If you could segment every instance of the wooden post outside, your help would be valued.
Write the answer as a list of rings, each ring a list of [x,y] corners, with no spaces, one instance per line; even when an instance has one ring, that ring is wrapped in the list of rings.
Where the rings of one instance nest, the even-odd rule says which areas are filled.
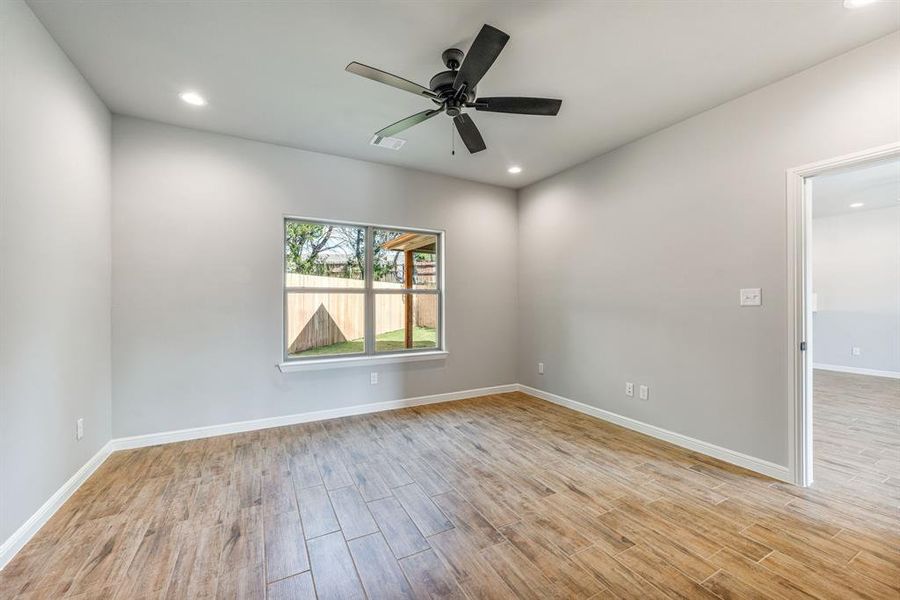
[[[404,326],[405,330],[405,348],[409,349],[413,347],[413,294],[406,294]],[[410,290],[413,286],[413,251],[409,250],[404,250],[404,287]]]

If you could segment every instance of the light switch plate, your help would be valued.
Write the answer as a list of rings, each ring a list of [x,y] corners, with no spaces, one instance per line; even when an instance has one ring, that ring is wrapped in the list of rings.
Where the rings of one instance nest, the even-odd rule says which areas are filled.
[[[639,388],[639,398],[642,400],[648,400],[649,398],[649,386],[645,385],[640,385]]]
[[[761,306],[761,288],[745,288],[740,290],[740,306]]]

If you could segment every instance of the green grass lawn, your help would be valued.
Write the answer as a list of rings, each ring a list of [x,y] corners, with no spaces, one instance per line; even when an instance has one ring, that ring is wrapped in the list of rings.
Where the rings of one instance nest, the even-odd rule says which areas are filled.
[[[364,339],[359,339],[310,349],[289,356],[294,357],[305,357],[310,356],[355,353],[360,353],[364,351]],[[376,351],[383,352],[395,351],[404,349],[404,329],[399,329],[394,331],[386,332],[376,336]],[[413,348],[419,348],[436,347],[436,330],[432,328],[415,327],[413,331]]]

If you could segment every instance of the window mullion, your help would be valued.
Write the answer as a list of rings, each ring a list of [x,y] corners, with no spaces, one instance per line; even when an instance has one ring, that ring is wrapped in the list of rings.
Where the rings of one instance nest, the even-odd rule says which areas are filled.
[[[374,232],[373,227],[367,225],[366,230],[365,265],[365,278],[364,276],[366,297],[365,308],[365,334],[364,347],[366,355],[373,355],[375,348],[375,297],[373,292],[374,284]]]
[[[443,234],[436,237],[435,256],[435,287],[437,291],[437,304],[436,325],[437,329],[436,336],[437,347],[443,350],[445,346],[444,331],[444,295],[443,291],[444,283],[444,259],[443,255],[444,249],[444,237]]]

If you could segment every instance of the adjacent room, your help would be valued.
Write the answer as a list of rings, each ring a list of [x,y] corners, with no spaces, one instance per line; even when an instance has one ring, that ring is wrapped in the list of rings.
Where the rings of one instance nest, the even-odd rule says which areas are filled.
[[[824,485],[852,485],[868,497],[881,500],[886,507],[897,506],[898,425],[900,388],[900,157],[871,162],[809,179],[812,209],[811,244],[811,325],[813,381],[814,482]]]
[[[900,0],[596,0],[592,1],[0,0],[0,599],[526,599],[891,599],[900,598]]]

